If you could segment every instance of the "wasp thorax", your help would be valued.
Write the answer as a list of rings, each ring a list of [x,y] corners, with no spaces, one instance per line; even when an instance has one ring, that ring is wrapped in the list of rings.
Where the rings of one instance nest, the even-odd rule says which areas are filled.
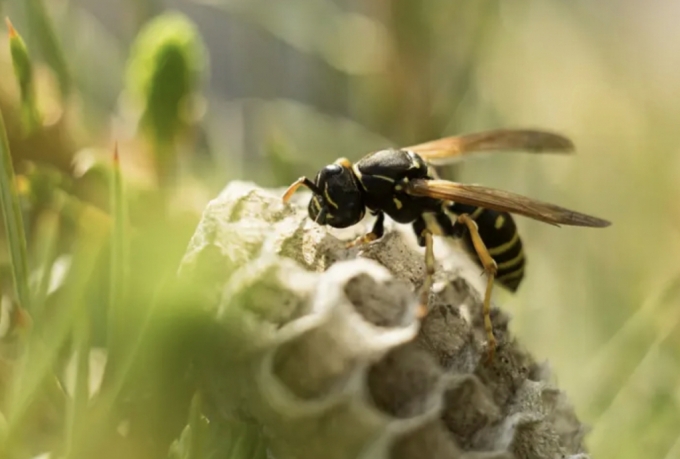
[[[317,175],[314,181],[319,192],[313,194],[308,207],[309,217],[319,224],[332,226],[338,228],[344,228],[356,224],[365,216],[365,206],[363,196],[351,169],[337,164],[325,166]]]

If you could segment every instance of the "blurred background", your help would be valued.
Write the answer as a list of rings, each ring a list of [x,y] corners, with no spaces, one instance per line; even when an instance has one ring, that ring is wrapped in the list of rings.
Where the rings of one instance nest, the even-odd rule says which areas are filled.
[[[264,186],[285,186],[302,174],[309,175],[341,155],[357,160],[366,152],[387,146],[409,145],[443,136],[501,127],[536,127],[564,133],[576,143],[575,155],[502,154],[471,159],[444,172],[453,179],[506,189],[609,219],[614,225],[606,230],[559,228],[517,218],[529,261],[527,276],[517,295],[497,293],[499,302],[513,316],[512,329],[538,359],[548,359],[559,384],[574,402],[579,416],[593,427],[587,442],[594,457],[680,459],[680,145],[680,58],[678,54],[680,3],[667,0],[536,1],[360,0],[0,0],[0,14],[10,17],[26,46],[16,48],[3,32],[0,43],[0,108],[6,124],[26,230],[29,311],[38,331],[51,340],[43,349],[28,345],[38,362],[12,371],[28,379],[8,392],[19,413],[4,422],[17,457],[30,457],[59,445],[72,454],[86,423],[77,406],[54,395],[45,369],[74,358],[75,350],[108,345],[110,352],[123,356],[130,336],[140,336],[141,318],[165,296],[164,280],[174,272],[205,204],[232,179],[253,180]],[[152,395],[143,405],[158,418],[141,422],[140,438],[153,433],[156,443],[130,442],[140,458],[163,454],[186,420],[190,399],[158,411],[163,399]],[[172,328],[173,352],[158,369],[150,349],[143,379],[145,389],[169,386],[183,355],[181,333]],[[3,311],[21,311],[21,295],[14,294],[10,250],[1,244]],[[79,374],[97,359],[76,359],[72,398],[77,401]],[[124,282],[125,299],[116,295],[115,282]],[[120,170],[111,156],[117,140]],[[31,66],[17,65],[24,51]],[[97,413],[108,413],[115,395]],[[114,393],[125,393],[123,377]],[[169,339],[161,330],[151,339]],[[59,404],[70,406],[64,419]]]

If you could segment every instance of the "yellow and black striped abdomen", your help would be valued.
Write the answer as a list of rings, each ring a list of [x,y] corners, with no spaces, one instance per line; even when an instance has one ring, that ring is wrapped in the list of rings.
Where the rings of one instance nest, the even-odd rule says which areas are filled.
[[[448,207],[449,211],[458,215],[468,213],[477,224],[479,233],[481,237],[498,267],[496,281],[511,291],[516,291],[524,276],[525,260],[522,243],[513,218],[509,213],[496,211],[479,207],[464,205],[456,203]],[[481,263],[476,255],[469,233],[465,231],[463,238],[464,243],[477,262]]]

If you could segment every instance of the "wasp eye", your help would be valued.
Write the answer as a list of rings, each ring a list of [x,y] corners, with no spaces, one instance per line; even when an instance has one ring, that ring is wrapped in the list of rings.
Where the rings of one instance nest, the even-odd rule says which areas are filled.
[[[342,172],[342,167],[338,165],[334,164],[333,164],[326,166],[325,170],[327,174],[332,175],[336,175]]]

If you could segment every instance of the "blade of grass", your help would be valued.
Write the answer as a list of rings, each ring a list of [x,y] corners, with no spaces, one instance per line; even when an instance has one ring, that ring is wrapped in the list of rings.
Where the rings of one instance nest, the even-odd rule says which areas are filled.
[[[639,335],[649,327],[649,321],[660,314],[664,306],[680,296],[680,273],[676,273],[663,281],[653,290],[654,294],[650,295],[639,308],[597,352],[586,364],[583,378],[580,383],[584,389],[576,393],[586,394],[582,403],[586,406],[593,405],[597,392],[587,389],[592,387],[592,374],[602,374],[602,369],[615,362],[621,357],[621,350],[629,348],[629,343],[634,341],[635,337]]]
[[[42,382],[50,375],[61,350],[74,327],[74,321],[83,315],[83,311],[88,305],[84,300],[84,296],[90,282],[99,256],[109,236],[110,222],[100,210],[72,198],[64,193],[64,214],[74,214],[79,233],[73,251],[72,264],[59,303],[54,308],[60,312],[49,322],[49,333],[44,333],[40,340],[36,339],[29,341],[27,351],[23,357],[12,384],[7,413],[8,429],[0,440],[0,451],[13,441],[23,424]]]
[[[22,38],[13,26],[9,18],[5,18],[9,34],[9,38],[10,48],[15,77],[19,86],[21,98],[21,120],[24,133],[27,135],[35,131],[40,125],[40,117],[36,102],[36,94],[34,85],[33,70],[32,62],[25,43]]]
[[[2,213],[11,260],[13,280],[20,307],[30,309],[30,298],[27,255],[26,244],[23,221],[16,185],[12,161],[4,120],[0,111],[0,152],[2,168],[0,172],[0,200],[2,204]]]
[[[24,0],[24,4],[26,9],[26,17],[29,23],[32,33],[36,38],[46,61],[56,74],[58,79],[62,96],[68,95],[72,88],[72,79],[68,67],[64,52],[55,32],[53,24],[42,1],[43,0]]]
[[[36,236],[34,242],[34,248],[36,256],[34,262],[41,271],[39,279],[37,283],[34,287],[33,302],[31,311],[34,321],[40,322],[52,276],[52,271],[54,259],[56,253],[59,234],[59,225],[60,221],[59,210],[60,205],[56,203],[55,208],[48,208],[38,216],[36,224]]]
[[[680,436],[678,436],[676,440],[672,446],[670,448],[668,452],[664,457],[664,459],[677,459],[680,455]]]
[[[103,437],[108,426],[107,420],[116,403],[126,381],[126,377],[133,365],[135,357],[142,346],[144,336],[155,310],[159,305],[158,299],[164,286],[160,285],[142,322],[136,336],[131,341],[125,352],[120,357],[116,371],[111,373],[108,360],[100,392],[95,396],[89,424],[83,433],[83,438],[88,439],[79,446],[80,450],[85,451]]]
[[[198,459],[202,457],[203,437],[206,424],[206,420],[203,416],[202,411],[202,404],[203,402],[201,394],[197,392],[194,396],[191,403],[189,421],[189,426],[191,430],[191,442],[189,450],[189,459]]]
[[[66,435],[66,458],[72,457],[73,453],[80,441],[80,436],[83,426],[86,421],[86,415],[89,397],[89,380],[90,368],[89,368],[91,333],[89,319],[89,315],[86,310],[84,315],[79,317],[75,325],[74,335],[76,359],[76,374],[71,403],[68,406],[67,412]]]
[[[597,416],[593,419],[593,425],[599,426],[605,424],[604,419],[613,416],[615,411],[615,406],[625,402],[626,398],[626,391],[635,386],[636,381],[639,381],[641,377],[645,375],[645,370],[650,364],[658,356],[663,344],[668,340],[677,332],[680,325],[680,312],[674,314],[665,321],[662,328],[658,330],[655,338],[652,343],[648,346],[644,356],[638,362],[633,370],[620,385],[618,390],[614,393],[610,402],[604,410]],[[595,438],[598,430],[594,429],[591,438]]]
[[[124,202],[124,195],[118,148],[117,143],[114,147],[110,191],[110,205],[112,220],[110,270],[109,298],[107,347],[108,356],[105,380],[109,380],[110,375],[116,371],[122,346],[121,337],[123,322],[123,302],[125,297],[126,285],[125,279],[126,275],[126,249],[125,230],[126,218]]]
[[[667,279],[666,279],[653,289],[653,294],[648,297],[636,312],[629,317],[626,321],[608,341],[596,353],[587,364],[586,373],[591,374],[608,361],[625,346],[626,340],[635,333],[635,329],[639,324],[652,317],[659,314],[658,310],[671,299],[680,297],[680,273],[675,273]]]

